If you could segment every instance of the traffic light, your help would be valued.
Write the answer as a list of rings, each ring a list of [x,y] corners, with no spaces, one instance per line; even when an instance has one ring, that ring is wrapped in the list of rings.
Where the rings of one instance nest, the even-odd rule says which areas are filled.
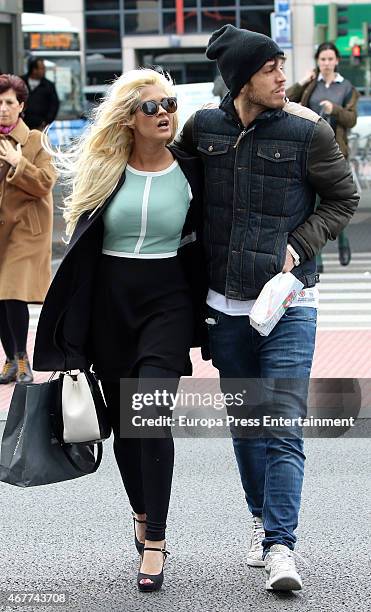
[[[328,7],[329,40],[335,42],[338,37],[342,36],[346,36],[348,33],[348,9],[349,5],[339,5],[334,3],[330,3]]]
[[[352,48],[351,53],[351,62],[350,62],[352,66],[359,66],[361,61],[361,47],[359,44],[355,44]]]
[[[367,56],[371,55],[371,25],[367,22],[363,22],[362,24],[363,40],[364,41],[362,46],[363,52],[366,56]]]

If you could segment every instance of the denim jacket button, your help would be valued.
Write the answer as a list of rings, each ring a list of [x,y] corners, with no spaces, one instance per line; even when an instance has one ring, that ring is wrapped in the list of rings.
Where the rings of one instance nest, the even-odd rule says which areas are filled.
[[[280,157],[280,153],[277,151],[274,156],[275,156],[276,159],[279,159]]]
[[[211,145],[208,147],[208,151],[211,151],[209,152],[213,151],[214,148],[213,145]]]

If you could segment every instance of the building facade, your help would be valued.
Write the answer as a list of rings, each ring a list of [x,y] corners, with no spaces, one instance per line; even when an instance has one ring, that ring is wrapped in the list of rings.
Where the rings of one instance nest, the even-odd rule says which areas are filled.
[[[23,8],[22,4],[22,0],[0,0],[0,73],[11,73],[18,74],[22,72],[23,68],[23,44],[21,20],[21,16]]]
[[[270,15],[274,10],[275,0],[62,0],[23,0],[42,4],[45,13],[66,17],[81,30],[85,61],[84,70],[85,84],[93,88],[104,85],[121,72],[142,65],[160,64],[167,68],[175,78],[177,83],[211,81],[216,73],[215,64],[205,59],[205,48],[211,32],[227,23],[271,35]],[[286,48],[288,83],[295,81],[313,67],[313,57],[317,40],[317,24],[327,18],[329,2],[325,0],[287,0],[291,10],[292,36],[292,48]],[[359,15],[363,12],[362,6],[371,8],[370,0],[358,0],[357,4],[351,0],[342,0],[342,6],[358,7]]]

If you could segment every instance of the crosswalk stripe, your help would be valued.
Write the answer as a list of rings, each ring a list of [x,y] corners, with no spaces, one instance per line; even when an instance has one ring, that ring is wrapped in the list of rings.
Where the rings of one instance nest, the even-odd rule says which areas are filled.
[[[347,310],[355,312],[358,311],[364,311],[369,312],[371,317],[371,303],[367,304],[363,303],[340,303],[334,304],[330,302],[329,303],[323,302],[320,307],[321,311],[329,310],[332,311]]]
[[[359,253],[352,253],[352,259],[348,267],[344,267],[339,264],[337,253],[324,254],[323,259],[325,272],[320,275],[320,281],[318,285],[320,297],[318,315],[318,328],[323,329],[366,329],[371,328],[371,253],[363,252]],[[29,305],[30,317],[30,330],[36,330],[42,305]]]
[[[318,286],[321,293],[327,291],[337,290],[346,291],[351,291],[355,290],[364,289],[367,293],[367,291],[371,291],[371,279],[366,282],[357,282],[351,283],[347,282],[341,283],[331,282],[333,283],[325,283],[321,281]]]
[[[324,254],[323,261],[325,272],[320,275],[320,281],[318,285],[320,297],[318,315],[318,328],[327,330],[336,329],[366,329],[371,328],[371,253],[352,253],[352,259],[348,267],[340,266],[337,253]]]
[[[364,279],[367,280],[368,278],[370,283],[371,281],[371,273],[369,272],[357,273],[342,273],[337,272],[333,273],[326,273],[325,277],[327,281],[328,280],[338,280],[340,276],[343,280],[357,280]]]
[[[360,323],[368,323],[371,327],[371,315],[357,315],[356,320],[352,321],[350,320],[349,316],[343,315],[339,315],[333,314],[325,315],[319,312],[318,317],[318,323],[324,323],[328,322],[332,324],[336,322],[345,322],[349,323],[350,328],[353,324]]]
[[[320,299],[321,303],[332,301],[345,302],[345,301],[349,302],[349,298],[351,295],[352,302],[357,300],[366,301],[371,301],[371,291],[369,292],[359,293],[353,292],[346,295],[337,295],[329,292],[327,293],[321,291],[320,295]]]
[[[358,259],[356,260],[352,260],[352,262],[353,264],[358,266],[363,265],[371,265],[371,260],[369,259]],[[331,261],[326,261],[326,267],[331,266],[335,267],[340,265],[338,260],[329,260]]]
[[[369,260],[370,262],[371,258],[370,252],[353,252],[352,254],[351,261],[353,261],[360,258],[364,258]],[[327,262],[327,260],[335,259],[338,261],[339,257],[338,253],[327,253],[323,255]]]

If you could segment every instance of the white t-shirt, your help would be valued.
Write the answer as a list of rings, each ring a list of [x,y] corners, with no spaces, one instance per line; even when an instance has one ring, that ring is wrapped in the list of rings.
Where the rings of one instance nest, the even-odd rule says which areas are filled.
[[[40,84],[40,80],[36,80],[36,79],[29,78],[28,80],[28,84],[31,91],[32,91]]]
[[[211,289],[209,289],[206,301],[209,306],[225,314],[232,316],[248,316],[254,306],[255,300],[238,300],[227,298],[223,295],[218,293]],[[310,287],[300,291],[289,307],[311,307],[318,308],[319,298],[319,292],[317,287]]]

